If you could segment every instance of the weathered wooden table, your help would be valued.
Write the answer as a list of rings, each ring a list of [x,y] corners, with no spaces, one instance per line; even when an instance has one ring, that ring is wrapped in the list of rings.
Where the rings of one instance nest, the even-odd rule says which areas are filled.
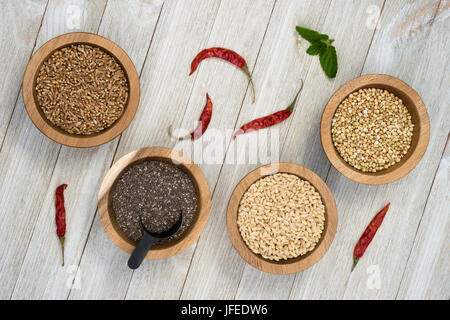
[[[361,299],[450,298],[449,233],[450,229],[449,172],[450,161],[449,132],[450,0],[397,1],[391,0],[251,0],[124,1],[118,0],[30,0],[24,1],[0,0],[0,149],[0,297],[6,299],[36,298],[41,299],[203,299],[208,298],[249,299],[262,298],[277,299],[350,298]],[[204,105],[205,93],[209,92],[215,104],[214,115],[210,128],[224,130],[236,128],[251,119],[283,108],[290,102],[301,77],[306,82],[292,117],[279,126],[280,160],[298,163],[318,173],[331,188],[338,206],[339,226],[334,242],[322,260],[310,269],[294,275],[280,276],[265,274],[246,264],[236,253],[227,237],[224,212],[233,188],[248,172],[262,164],[233,164],[233,144],[223,141],[227,153],[218,164],[201,164],[213,194],[211,217],[199,240],[186,251],[170,259],[144,262],[140,269],[133,272],[126,265],[128,255],[113,245],[102,229],[96,210],[98,188],[111,164],[128,152],[144,146],[176,146],[167,133],[168,124],[190,129]],[[75,31],[86,31],[100,34],[119,44],[131,57],[140,75],[141,99],[139,110],[130,127],[117,139],[99,148],[75,149],[55,144],[36,129],[25,112],[20,89],[23,72],[30,57],[44,42],[58,35]],[[357,76],[369,73],[386,73],[400,78],[417,90],[426,104],[431,123],[431,139],[426,153],[420,164],[406,177],[390,185],[368,186],[351,182],[331,167],[322,150],[319,135],[320,116],[327,100],[340,85]],[[322,71],[318,59],[305,54],[308,43],[296,39],[295,25],[301,25],[329,34],[335,41],[339,59],[337,79],[329,80]],[[228,64],[215,60],[205,61],[194,75],[188,77],[191,60],[199,50],[211,46],[224,46],[240,52],[248,61],[257,91],[256,105],[251,103],[252,95],[245,74]],[[393,204],[380,230],[354,272],[350,273],[353,246],[372,217],[389,201]],[[61,267],[60,249],[54,226],[54,188],[62,182],[69,184],[67,192],[68,230],[66,241],[66,267]]]

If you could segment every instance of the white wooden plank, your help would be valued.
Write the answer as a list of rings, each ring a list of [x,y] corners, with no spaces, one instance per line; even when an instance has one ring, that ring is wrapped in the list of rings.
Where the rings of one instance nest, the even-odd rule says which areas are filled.
[[[0,254],[2,258],[0,262],[0,285],[2,296],[10,297],[29,243],[45,197],[48,192],[49,183],[59,151],[60,146],[47,138],[38,131],[29,119],[24,108],[21,96],[15,108],[9,128],[0,155],[0,211],[5,214],[0,223],[1,239],[2,245]],[[80,26],[87,31],[96,32],[103,10],[104,0],[99,1],[81,1],[73,2],[50,1],[37,40],[35,50],[48,40],[60,34],[73,31],[73,25],[67,24],[67,6],[71,3],[76,3],[89,11],[90,15],[84,15],[80,22]]]
[[[234,164],[224,164],[213,198],[213,206],[212,218],[207,228],[200,239],[182,295],[182,299],[225,298],[232,298],[235,294],[244,263],[231,246],[226,233],[225,218],[225,208],[232,190],[237,182],[252,168],[257,165],[236,165],[236,158],[229,153],[226,159]],[[251,118],[272,112],[288,104],[292,98],[294,92],[298,89],[301,70],[305,68],[298,56],[297,45],[292,30],[287,29],[292,25],[293,17],[297,15],[309,16],[312,22],[320,18],[319,9],[315,12],[307,9],[309,2],[297,7],[291,2],[283,1],[276,3],[274,10],[253,76],[257,92],[257,98],[255,106],[251,105],[252,93],[248,90],[240,117],[246,116],[238,121],[239,126]],[[292,42],[288,41],[283,31],[287,31]],[[326,9],[328,2],[324,2],[319,7]],[[243,154],[238,151],[234,154]],[[233,144],[230,148],[235,148]],[[201,287],[197,283],[202,283]]]
[[[38,218],[17,280],[12,299],[65,299],[71,287],[72,280],[75,275],[94,216],[96,205],[96,194],[93,187],[98,185],[102,175],[109,167],[103,155],[114,152],[113,144],[109,144],[103,147],[80,151],[73,149],[69,152],[62,150],[59,156],[48,187],[45,191],[43,200],[39,200],[42,207],[34,213]],[[54,189],[62,183],[68,183],[68,188],[65,192],[65,201],[67,213],[67,229],[65,245],[65,266],[61,267],[61,251],[60,244],[55,234],[54,211]]]
[[[168,259],[164,259],[159,261],[149,261],[144,263],[134,272],[125,298],[128,300],[139,300],[160,299],[164,300],[171,299],[179,299],[179,298],[195,248],[195,243],[186,250]]]
[[[210,32],[219,5],[219,1],[165,1],[156,31],[141,76],[141,102],[136,116],[132,123],[122,136],[120,145],[124,144],[131,151],[140,143],[142,147],[154,144],[165,145],[164,141],[168,141],[167,131],[161,129],[164,125],[155,120],[163,114],[171,114],[173,119],[184,108],[182,102],[186,103],[193,85],[186,81],[189,57],[184,57],[185,52],[195,51],[204,44]],[[123,299],[126,295],[132,273],[126,263],[129,256],[114,245],[106,236],[97,216],[96,218],[80,265],[82,286],[80,290],[72,290],[69,299]],[[173,270],[179,272],[158,280],[154,275],[163,274],[166,269],[167,261],[159,261],[153,262],[147,261],[143,264],[149,264],[149,269],[140,268],[137,272],[149,272],[148,279],[153,279],[152,285],[156,292],[149,292],[153,296],[163,295],[168,291],[160,288],[167,286],[176,292],[176,288],[182,284],[188,264],[184,263],[181,267]],[[164,140],[158,138],[149,138],[156,134],[162,136]],[[132,291],[131,296],[139,298]],[[193,39],[188,44],[187,39]],[[170,297],[175,293],[169,292]],[[135,25],[140,25],[138,20]]]
[[[418,91],[427,106],[431,124],[431,136],[427,151],[421,162],[413,172],[398,183],[382,187],[376,191],[394,200],[398,209],[391,212],[392,223],[385,226],[388,235],[375,248],[375,255],[368,255],[367,263],[379,264],[382,275],[382,285],[380,290],[367,290],[367,286],[355,288],[350,281],[344,298],[358,297],[371,298],[392,298],[397,293],[400,282],[400,270],[405,270],[407,253],[411,251],[413,240],[423,213],[425,203],[448,136],[450,119],[449,108],[450,91],[449,87],[450,55],[442,53],[447,51],[450,43],[448,32],[450,26],[448,1],[427,1],[402,4],[391,0],[386,6],[381,24],[383,33],[376,34],[373,49],[369,55],[364,73],[373,73],[375,64],[380,63],[378,70],[401,78]],[[448,9],[436,16],[438,4]]]
[[[320,20],[318,25],[311,25],[308,20],[296,17],[287,30],[282,31],[288,35],[293,25],[301,25],[322,31],[335,40],[334,44],[338,53],[339,69],[336,79],[330,81],[323,72],[316,56],[309,63],[310,67],[305,76],[305,87],[295,112],[292,116],[289,128],[282,137],[280,144],[284,145],[281,155],[281,161],[294,162],[309,168],[317,173],[324,179],[329,167],[329,163],[324,154],[321,146],[319,133],[320,129],[320,121],[323,109],[332,93],[345,82],[359,75],[369,48],[374,29],[366,27],[367,18],[366,13],[367,6],[373,5],[381,7],[384,1],[363,1],[353,2],[341,0],[343,1],[332,1],[328,9],[327,15]],[[292,288],[295,275],[284,277],[277,277],[260,272],[251,267],[246,265],[236,298],[249,299],[287,299]],[[305,40],[301,44],[300,53],[295,52],[302,60],[307,56],[305,52],[309,45]],[[303,278],[315,270],[313,268],[301,273]],[[321,12],[320,8],[315,9]]]
[[[292,32],[295,25],[293,21],[295,16],[309,17],[311,23],[320,20],[320,11],[327,8],[328,2],[324,1],[319,4],[320,9],[316,11],[308,10],[309,2],[295,5],[293,1],[289,2],[284,1],[276,3],[253,76],[257,91],[257,100],[255,106],[251,105],[252,93],[248,90],[237,126],[239,126],[252,118],[267,114],[279,109],[288,104],[292,98],[294,92],[298,89],[301,70],[307,70],[305,65],[298,57],[297,44]],[[211,298],[215,299],[234,298],[242,271],[245,264],[232,247],[226,234],[225,215],[226,206],[230,195],[236,183],[249,171],[258,165],[235,165],[237,158],[229,153],[226,159],[234,165],[224,164],[213,198],[214,217],[200,239],[182,295],[182,299],[200,299]],[[242,149],[234,153],[241,154]],[[251,294],[258,294],[257,289]],[[235,148],[234,143],[230,148]],[[282,280],[283,276],[277,279]],[[255,282],[255,287],[259,284]],[[203,283],[199,287],[198,283]]]
[[[440,160],[449,131],[448,24],[450,1],[426,0],[414,2],[388,0],[362,73],[382,72],[400,77],[414,87],[425,101],[430,116],[432,132],[429,148],[422,162],[408,177],[388,186],[370,187],[351,182],[332,169],[321,150],[318,129],[321,112],[329,96],[345,81],[359,74],[368,44],[371,40],[374,5],[381,9],[383,1],[278,1],[271,14],[272,1],[245,2],[229,1],[166,1],[141,78],[142,98],[137,117],[121,138],[101,147],[84,150],[61,147],[41,135],[27,118],[19,92],[21,77],[32,50],[46,2],[42,0],[0,1],[0,40],[4,45],[0,46],[0,69],[6,81],[0,85],[0,101],[6,111],[0,115],[0,141],[4,141],[0,159],[0,298],[64,299],[68,296],[73,276],[78,275],[69,298],[156,299],[186,298],[288,298],[294,299],[331,298],[379,299],[400,298],[448,299],[450,295],[449,281],[448,199],[448,147]],[[278,110],[288,104],[303,75],[305,87],[292,117],[278,128],[283,160],[305,165],[325,177],[337,200],[339,215],[338,233],[330,250],[316,266],[294,276],[273,276],[262,273],[245,264],[229,243],[225,226],[225,210],[232,189],[245,174],[260,164],[201,164],[214,195],[210,221],[199,242],[175,257],[160,261],[147,261],[133,274],[125,267],[128,255],[113,245],[104,233],[95,211],[98,186],[113,160],[134,149],[148,145],[176,146],[167,136],[166,127],[173,122],[176,127],[191,129],[204,104],[206,90],[215,104],[210,130],[234,128],[253,118]],[[109,1],[102,19],[105,0],[50,0],[36,44],[36,48],[52,37],[70,31],[95,31],[102,20],[99,33],[113,40],[127,51],[139,71],[144,63],[163,0]],[[301,42],[295,53],[291,41],[296,35],[294,28],[298,23],[326,32],[336,39],[340,68],[336,80],[329,81],[322,73],[317,58],[305,55],[307,43]],[[215,45],[229,47],[243,54],[253,70],[258,102],[252,106],[246,76],[228,64],[213,59],[203,62],[195,74],[187,78],[192,58],[201,48]],[[67,181],[68,232],[65,269],[60,267],[60,246],[54,234],[53,188]],[[355,271],[350,273],[353,246],[372,217],[388,200],[393,203],[382,227]],[[381,290],[367,287],[370,265],[380,268]],[[243,151],[232,142],[226,160],[236,160],[232,153]],[[196,141],[195,146],[211,145],[208,132],[205,142]],[[439,169],[429,194],[438,165]],[[194,144],[187,142],[176,147]]]
[[[259,164],[233,167],[225,165],[222,171],[213,201],[213,207],[222,214],[212,228],[206,230],[199,243],[193,262],[190,273],[188,277],[182,298],[230,298],[234,297],[241,298],[278,298],[287,297],[292,284],[293,276],[279,277],[265,274],[247,266],[235,253],[228,240],[225,231],[225,213],[227,202],[235,184],[246,174]],[[274,12],[273,27],[271,22],[254,74],[257,84],[262,92],[264,104],[258,106],[254,109],[243,109],[238,126],[251,119],[280,109],[288,105],[299,85],[299,78],[304,77],[307,83],[306,90],[313,88],[308,72],[313,58],[304,54],[307,45],[303,42],[300,55],[295,38],[295,25],[301,22],[306,23],[313,28],[322,26],[325,18],[322,13],[328,9],[329,2],[315,3],[316,7],[310,7],[308,2],[301,6],[297,3],[284,1],[276,4]],[[314,108],[303,108],[305,91],[300,97],[296,112],[313,113]],[[284,141],[287,131],[280,124],[280,141]],[[348,7],[341,11],[337,10],[336,16],[341,17]],[[359,8],[357,6],[352,13],[350,9],[349,16],[355,15]],[[204,280],[202,286],[195,285],[200,279]],[[317,73],[322,73],[320,66],[316,65]],[[241,275],[245,265],[245,275],[241,280]],[[353,64],[349,64],[348,70],[350,74]],[[363,57],[358,66],[360,71],[362,65]],[[264,78],[263,83],[259,84],[260,78]],[[241,284],[236,296],[237,285]],[[207,271],[213,264],[213,271]],[[262,67],[262,76],[258,73]],[[333,26],[333,30],[340,29]],[[226,277],[221,276],[226,273]]]
[[[332,246],[322,261],[310,271],[297,277],[291,296],[294,299],[309,298],[382,299],[391,299],[396,297],[405,266],[424,207],[425,202],[448,134],[448,100],[447,79],[449,55],[442,57],[443,50],[447,46],[445,22],[436,20],[433,25],[426,24],[434,17],[439,1],[409,2],[386,1],[380,23],[380,28],[376,33],[364,68],[363,73],[386,73],[399,77],[416,89],[425,101],[431,122],[431,137],[427,152],[419,165],[406,177],[397,182],[382,186],[368,186],[355,183],[345,178],[332,168],[327,178],[327,182],[334,194],[338,205],[339,223],[337,234]],[[388,202],[392,203],[389,212],[376,236],[355,270],[350,274],[353,248],[365,228],[371,219]],[[368,284],[376,273],[380,275],[380,288]]]
[[[226,135],[226,130],[234,128],[241,108],[256,110],[256,105],[252,103],[253,95],[250,90],[250,99],[243,101],[246,91],[249,87],[249,83],[245,73],[228,63],[214,59],[209,59],[202,62],[197,70],[198,74],[190,100],[182,121],[180,127],[192,131],[195,127],[206,100],[205,95],[209,93],[214,106],[211,122],[202,140],[197,140],[193,145],[191,142],[177,143],[176,148],[186,153],[199,164],[206,176],[210,186],[213,190],[217,181],[220,170],[223,164],[224,153],[218,158],[218,163],[211,163],[204,153],[202,158],[197,158],[196,149],[205,151],[208,146],[219,144],[223,145],[225,151],[227,146],[226,141],[215,140],[217,132],[221,132],[224,139],[231,139],[231,134]],[[262,0],[247,2],[233,0],[231,1],[223,1],[208,42],[206,47],[224,47],[234,50],[244,57],[251,72],[255,65],[268,22],[273,8],[274,1]],[[255,98],[259,101],[261,91],[258,87]],[[191,147],[189,152],[184,149],[187,145]],[[194,57],[196,52],[190,58]]]
[[[196,73],[196,79],[188,105],[184,113],[184,117],[180,121],[170,115],[162,114],[158,126],[159,130],[174,121],[176,125],[181,122],[181,127],[191,130],[205,104],[205,95],[208,91],[214,104],[213,117],[203,141],[195,141],[195,147],[205,146],[212,143],[208,134],[217,130],[223,131],[234,126],[237,116],[242,105],[242,100],[248,85],[248,80],[243,72],[227,63],[213,59],[203,61]],[[245,57],[250,68],[254,65],[273,6],[273,2],[261,1],[244,2],[236,0],[231,1],[222,1],[208,41],[200,48],[217,46],[230,48],[235,50]],[[167,287],[168,277],[157,278],[153,272],[150,273],[144,269],[134,273],[127,297],[153,298],[168,297],[159,293],[153,285],[149,291],[148,282],[142,280],[149,277],[157,283],[159,288]],[[204,163],[199,164],[205,174],[212,190],[214,189],[220,169],[221,164]],[[184,263],[184,275],[173,286],[170,297],[179,298],[190,263]],[[187,56],[188,62],[181,70],[186,80],[191,60],[198,52],[194,52]],[[169,139],[166,132],[164,132],[164,145],[172,145],[175,143]],[[209,223],[217,216],[216,212],[212,209]],[[251,101],[242,107],[254,108]],[[188,141],[183,144],[192,146],[192,142]],[[190,157],[195,159],[194,154],[187,153]],[[188,257],[192,257],[193,249]],[[178,258],[172,263],[178,263]],[[245,33],[241,32],[245,27]],[[136,278],[138,274],[142,276]]]
[[[3,78],[8,80],[0,82],[0,104],[2,108],[0,115],[0,150],[17,99],[20,89],[23,73],[34,46],[47,2],[46,0],[32,1],[22,1],[18,2],[5,0],[1,0],[0,5],[2,9],[0,12],[0,44],[0,68]]]
[[[70,281],[77,273],[78,277],[74,290],[85,286],[83,269],[78,270],[78,266],[95,214],[98,189],[102,179],[109,167],[117,145],[117,140],[97,148],[81,149],[62,147],[52,178],[49,189],[22,268],[13,298],[66,298],[71,288]],[[115,42],[124,49],[133,61],[138,72],[141,70],[161,8],[161,2],[148,2],[140,0],[126,1],[109,1],[105,9],[101,22],[99,33]],[[68,230],[66,238],[66,268],[61,268],[59,264],[60,254],[59,244],[54,235],[53,214],[48,214],[53,212],[54,188],[63,181],[70,187],[66,190],[68,219]],[[104,243],[110,245],[109,240],[106,236],[97,240],[97,244]],[[36,259],[43,262],[36,265]],[[129,21],[139,21],[139,23],[129,23]],[[51,251],[47,243],[52,243]],[[120,14],[121,20],[116,20]],[[135,35],[130,38],[129,34]]]
[[[439,299],[446,300],[450,299],[450,248],[449,244],[450,224],[450,200],[449,196],[450,184],[450,146],[447,141],[447,146],[436,175],[418,231],[415,240],[411,255],[408,262],[397,299]]]

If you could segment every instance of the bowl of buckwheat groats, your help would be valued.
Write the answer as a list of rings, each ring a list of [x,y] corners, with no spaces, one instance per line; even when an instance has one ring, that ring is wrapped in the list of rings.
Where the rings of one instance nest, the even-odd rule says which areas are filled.
[[[23,99],[27,113],[38,129],[49,138],[59,143],[74,147],[91,147],[103,144],[113,139],[125,130],[132,120],[138,107],[140,90],[138,77],[135,67],[125,51],[111,41],[95,34],[80,32],[61,35],[50,40],[38,49],[29,62],[24,75],[22,86]]]
[[[330,190],[322,179],[309,169],[293,163],[273,163],[259,168],[251,172],[241,180],[234,190],[229,202],[227,210],[227,228],[229,237],[235,249],[244,260],[252,266],[265,272],[276,274],[289,274],[298,272],[308,268],[319,261],[330,247],[337,229],[337,211],[334,198]]]
[[[426,150],[430,135],[430,125],[428,115],[424,104],[417,92],[404,82],[392,76],[379,74],[370,74],[353,79],[342,86],[330,99],[323,113],[321,123],[321,139],[323,148],[329,160],[338,171],[351,180],[361,183],[375,185],[391,183],[407,175],[419,162]]]

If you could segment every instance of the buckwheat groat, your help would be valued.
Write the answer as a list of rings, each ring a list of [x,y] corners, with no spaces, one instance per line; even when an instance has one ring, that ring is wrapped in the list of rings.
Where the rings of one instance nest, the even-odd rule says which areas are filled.
[[[401,99],[386,90],[371,88],[365,88],[351,94],[338,106],[332,121],[332,137],[334,145],[341,156],[346,162],[355,168],[364,172],[375,172],[389,168],[400,161],[410,148],[412,139],[414,126],[411,120],[411,115]]]

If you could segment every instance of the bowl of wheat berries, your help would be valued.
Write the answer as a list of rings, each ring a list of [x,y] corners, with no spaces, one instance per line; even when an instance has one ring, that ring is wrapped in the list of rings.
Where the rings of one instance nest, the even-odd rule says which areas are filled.
[[[353,79],[342,86],[331,98],[325,108],[322,116],[320,133],[323,148],[330,162],[338,171],[351,180],[364,184],[377,185],[394,182],[408,174],[419,162],[425,153],[430,137],[430,123],[424,103],[416,91],[407,84],[399,79],[392,76],[380,74],[370,74]]]
[[[291,274],[307,269],[319,261],[325,254],[333,241],[336,231],[338,218],[335,200],[330,190],[322,179],[309,169],[293,163],[275,163],[263,166],[251,172],[241,180],[232,193],[227,210],[227,228],[229,237],[235,249],[244,260],[257,269],[274,274]]]
[[[137,110],[140,92],[138,75],[131,60],[123,49],[113,42],[96,34],[77,32],[62,35],[52,39],[39,48],[29,61],[23,78],[22,91],[25,108],[34,125],[46,136],[58,143],[74,147],[93,147],[106,143],[121,134],[131,122]]]

